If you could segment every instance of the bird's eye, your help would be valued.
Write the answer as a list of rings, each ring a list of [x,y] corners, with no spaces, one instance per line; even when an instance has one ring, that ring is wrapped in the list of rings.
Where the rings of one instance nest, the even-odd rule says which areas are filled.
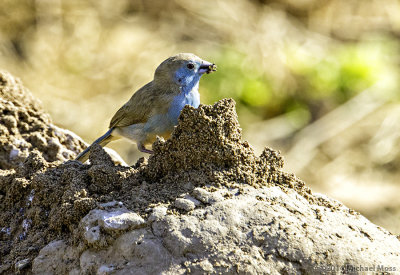
[[[194,64],[190,63],[188,65],[187,63],[187,68],[192,70],[193,68],[194,70]]]

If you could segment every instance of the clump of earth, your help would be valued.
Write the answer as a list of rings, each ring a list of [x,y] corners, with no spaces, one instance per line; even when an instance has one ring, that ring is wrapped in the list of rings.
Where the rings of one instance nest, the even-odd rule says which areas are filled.
[[[237,187],[246,184],[257,186],[278,184],[284,188],[294,188],[307,197],[311,197],[311,192],[300,180],[279,170],[283,164],[283,160],[277,151],[266,148],[260,156],[256,156],[249,143],[241,141],[241,131],[237,118],[234,101],[230,99],[221,100],[213,106],[204,105],[197,109],[186,106],[180,117],[178,126],[169,140],[158,140],[153,146],[154,154],[147,159],[141,158],[133,167],[117,166],[100,146],[91,151],[90,165],[71,160],[86,146],[71,134],[52,125],[49,115],[44,112],[40,105],[22,85],[9,74],[3,72],[0,76],[0,109],[2,113],[0,131],[1,150],[0,163],[2,170],[0,176],[0,215],[1,257],[5,262],[34,256],[46,243],[61,236],[72,237],[79,221],[99,203],[116,200],[121,201],[129,208],[145,216],[145,210],[152,205],[173,202],[179,194],[189,192],[198,186],[207,186],[211,190],[220,186]]]
[[[25,87],[24,88],[20,81],[9,74],[0,70],[0,169],[8,169],[15,168],[25,161],[28,156],[34,149],[38,150],[46,161],[51,162],[59,160],[67,160],[73,158],[85,145],[76,135],[69,131],[59,128],[53,124],[49,115],[44,112],[40,104]]]
[[[335,210],[340,204],[312,194],[311,190],[300,180],[293,175],[280,171],[284,163],[279,152],[266,147],[260,156],[255,155],[254,150],[246,141],[242,141],[241,131],[235,110],[235,102],[231,99],[220,100],[212,106],[202,105],[196,109],[186,105],[179,118],[179,123],[169,140],[158,139],[153,145],[154,154],[138,160],[136,164],[129,166],[116,165],[108,154],[99,146],[94,146],[90,155],[90,163],[83,164],[73,159],[86,145],[72,133],[61,129],[52,124],[50,118],[20,82],[4,71],[0,75],[0,112],[2,112],[0,128],[0,237],[0,256],[1,260],[0,273],[29,272],[33,260],[44,246],[56,240],[63,240],[67,245],[79,247],[79,251],[84,251],[89,245],[84,239],[80,222],[92,209],[100,209],[109,203],[117,202],[144,219],[148,219],[152,209],[161,206],[165,207],[168,215],[180,216],[194,209],[177,204],[183,194],[192,195],[197,192],[199,187],[211,193],[221,190],[235,190],[235,192],[225,192],[222,196],[228,199],[246,192],[247,187],[256,188],[277,187],[284,192],[294,192],[310,204]],[[349,215],[356,215],[353,210],[347,209]]]

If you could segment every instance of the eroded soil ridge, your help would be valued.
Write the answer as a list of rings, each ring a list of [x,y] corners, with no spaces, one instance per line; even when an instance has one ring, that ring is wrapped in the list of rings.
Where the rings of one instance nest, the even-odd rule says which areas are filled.
[[[0,76],[0,112],[2,112],[0,130],[0,168],[0,213],[0,255],[2,262],[1,271],[10,270],[21,261],[34,258],[42,247],[53,240],[63,239],[72,244],[79,245],[82,237],[77,228],[80,220],[91,210],[103,203],[114,201],[122,202],[124,206],[145,218],[148,214],[147,209],[160,204],[166,205],[171,213],[179,215],[181,210],[175,208],[173,202],[182,194],[190,194],[197,187],[203,187],[212,192],[221,188],[237,188],[239,193],[243,186],[250,185],[254,187],[269,186],[278,186],[284,190],[293,189],[312,203],[322,204],[326,202],[315,199],[304,183],[291,174],[282,172],[283,160],[279,153],[266,147],[260,156],[256,156],[253,149],[242,137],[235,109],[235,102],[231,99],[222,99],[212,106],[202,105],[197,109],[187,106],[183,110],[179,118],[179,123],[169,140],[158,139],[153,145],[154,154],[147,159],[141,158],[137,163],[130,167],[115,165],[108,154],[99,146],[93,148],[90,159],[90,165],[71,160],[85,145],[72,134],[53,126],[49,117],[42,109],[39,104],[21,84],[10,75],[3,72]]]

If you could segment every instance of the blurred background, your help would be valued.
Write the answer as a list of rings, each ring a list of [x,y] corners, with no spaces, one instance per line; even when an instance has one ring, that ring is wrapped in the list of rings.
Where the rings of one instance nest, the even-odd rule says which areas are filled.
[[[359,211],[372,221],[400,235],[400,98],[399,94],[400,28],[400,0],[176,0],[172,1],[154,0],[2,0],[0,12],[0,67],[21,78],[25,85],[39,98],[57,125],[74,131],[90,143],[107,130],[110,119],[117,109],[130,98],[132,92],[151,80],[155,69],[159,63],[169,56],[181,52],[192,52],[218,65],[218,73],[203,77],[200,87],[203,103],[210,104],[224,97],[235,98],[245,140],[249,140],[259,154],[265,145],[280,150],[285,158],[285,170],[296,173],[316,192],[324,193]],[[140,155],[135,146],[125,140],[110,144],[131,165]]]

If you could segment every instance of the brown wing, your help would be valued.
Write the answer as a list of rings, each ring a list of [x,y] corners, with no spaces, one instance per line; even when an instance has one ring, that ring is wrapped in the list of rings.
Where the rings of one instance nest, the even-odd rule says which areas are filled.
[[[112,118],[110,124],[109,128],[116,127],[121,127],[128,126],[133,124],[142,123],[146,122],[152,111],[151,101],[154,96],[152,89],[153,84],[150,82],[144,86],[135,93],[133,95],[128,102],[123,105],[115,114]]]
[[[166,113],[175,93],[179,92],[179,88],[176,90],[169,87],[163,87],[163,89],[157,88],[154,82],[150,82],[137,91],[130,99],[130,100],[121,107],[112,118],[110,123],[110,127],[123,127],[139,123],[145,123],[152,115]]]

